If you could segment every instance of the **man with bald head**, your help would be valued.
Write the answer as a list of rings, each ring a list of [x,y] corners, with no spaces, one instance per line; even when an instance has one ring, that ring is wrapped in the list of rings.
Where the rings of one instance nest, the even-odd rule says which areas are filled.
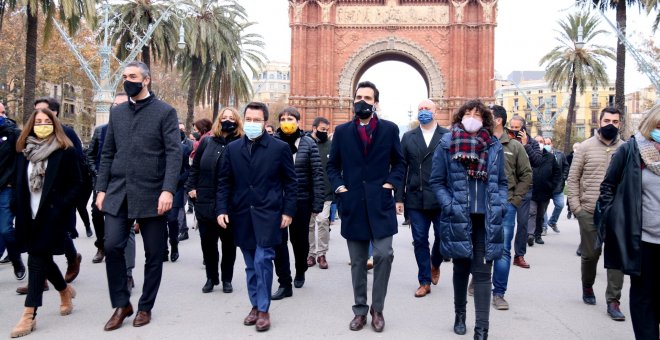
[[[397,213],[402,214],[405,207],[409,217],[414,243],[415,258],[418,265],[418,276],[419,286],[415,293],[415,297],[423,297],[431,292],[430,285],[438,283],[440,275],[439,267],[442,261],[442,257],[436,244],[439,240],[439,232],[440,206],[429,184],[434,150],[440,141],[443,134],[450,131],[439,126],[434,118],[436,111],[436,105],[433,101],[426,99],[419,103],[417,118],[420,124],[418,127],[405,133],[401,141],[403,154],[406,166],[405,185],[402,190],[397,190],[396,197],[396,202]],[[429,232],[431,223],[433,223],[434,233],[434,245],[431,252],[429,246]]]

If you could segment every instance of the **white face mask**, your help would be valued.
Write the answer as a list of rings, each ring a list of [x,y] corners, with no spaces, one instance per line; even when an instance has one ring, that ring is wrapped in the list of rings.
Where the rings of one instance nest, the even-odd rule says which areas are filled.
[[[483,125],[482,121],[479,120],[472,117],[464,117],[462,120],[462,124],[466,132],[473,133],[478,131]]]

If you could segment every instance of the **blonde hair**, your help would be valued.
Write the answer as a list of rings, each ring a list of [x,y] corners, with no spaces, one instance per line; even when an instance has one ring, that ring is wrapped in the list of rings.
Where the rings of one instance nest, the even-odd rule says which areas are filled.
[[[212,134],[216,137],[222,137],[222,124],[221,124],[223,113],[228,110],[232,112],[233,117],[237,125],[235,132],[236,136],[241,137],[244,135],[243,122],[238,112],[235,108],[231,107],[226,107],[221,109],[217,117],[215,122],[214,122],[211,130]]]
[[[657,126],[660,121],[660,104],[659,104],[652,107],[647,114],[643,119],[640,124],[638,128],[640,132],[646,139],[650,140],[651,138],[650,134]]]

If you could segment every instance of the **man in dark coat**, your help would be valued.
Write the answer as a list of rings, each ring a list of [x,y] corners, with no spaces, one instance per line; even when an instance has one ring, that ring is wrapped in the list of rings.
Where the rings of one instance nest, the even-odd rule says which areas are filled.
[[[428,99],[421,102],[418,106],[418,118],[420,126],[404,134],[401,142],[402,150],[406,166],[405,185],[404,189],[396,192],[397,212],[400,214],[407,210],[412,231],[415,256],[418,267],[418,275],[419,287],[415,293],[415,297],[423,297],[431,292],[430,284],[438,285],[440,275],[440,266],[442,259],[439,246],[440,234],[439,228],[440,206],[434,193],[429,184],[433,154],[441,139],[442,135],[450,131],[439,126],[434,117],[437,104]],[[429,230],[433,222],[434,236],[433,248],[429,249]]]
[[[542,157],[542,162],[533,168],[532,200],[530,204],[530,209],[528,227],[528,246],[533,246],[534,242],[538,244],[545,244],[542,238],[542,234],[544,218],[549,202],[552,197],[556,187],[562,179],[562,175],[559,166],[549,148],[545,148],[544,138],[537,135],[536,140],[538,144],[543,146]]]
[[[106,268],[111,300],[115,312],[105,326],[108,331],[121,327],[124,319],[133,313],[130,297],[124,252],[129,238],[129,231],[135,221],[139,223],[146,256],[144,283],[136,317],[133,324],[136,328],[150,323],[152,309],[156,298],[162,275],[162,259],[164,255],[163,239],[166,226],[165,214],[171,209],[182,162],[176,111],[172,107],[156,98],[147,88],[151,80],[148,67],[143,62],[131,62],[123,69],[124,88],[130,100],[113,108],[110,116],[96,185],[98,208],[105,213],[105,236]]]
[[[249,296],[252,307],[251,311],[244,320],[244,325],[255,325],[257,331],[267,331],[270,327],[269,309],[273,276],[273,262],[275,255],[275,247],[281,243],[283,229],[290,225],[296,212],[297,196],[297,182],[292,153],[288,144],[276,139],[265,132],[264,123],[268,121],[268,108],[264,103],[252,102],[246,106],[244,113],[244,129],[246,136],[229,144],[226,149],[218,180],[216,211],[218,223],[222,228],[226,228],[230,222],[233,228],[235,244],[241,249],[245,261]]]
[[[562,174],[561,179],[558,183],[553,193],[552,199],[554,207],[553,212],[548,220],[546,215],[547,225],[544,226],[544,233],[548,226],[552,228],[554,232],[558,233],[560,232],[557,224],[559,217],[565,205],[564,194],[565,181],[568,177],[570,166],[566,155],[562,152],[554,148],[553,141],[551,137],[545,137],[544,142],[549,151],[554,157],[560,168],[560,173]]]
[[[312,214],[309,224],[309,253],[307,259],[307,264],[310,268],[318,262],[320,269],[328,269],[328,264],[326,258],[326,254],[329,248],[330,228],[330,213],[332,201],[334,200],[334,194],[327,175],[326,168],[331,145],[328,132],[330,127],[330,121],[323,117],[316,117],[313,122],[310,137],[316,141],[323,170],[324,196],[323,210],[317,214]]]
[[[183,211],[186,197],[184,186],[188,178],[190,171],[190,163],[189,161],[192,150],[185,142],[187,139],[184,132],[180,132],[181,143],[179,144],[182,155],[181,167],[178,179],[177,189],[174,196],[172,209],[167,214],[167,227],[164,247],[165,247],[164,261],[168,261],[168,251],[167,240],[169,236],[169,243],[171,247],[171,254],[169,254],[169,258],[172,262],[176,262],[179,257],[178,245],[179,241],[179,230],[180,226],[179,215]]]
[[[0,241],[6,248],[8,253],[8,257],[11,261],[13,266],[15,277],[20,280],[24,279],[26,274],[26,269],[21,257],[20,250],[16,241],[14,222],[14,213],[10,208],[10,202],[14,193],[15,166],[17,153],[16,152],[16,143],[21,132],[17,127],[13,120],[7,118],[4,105],[0,104]]]
[[[405,168],[397,126],[391,122],[381,119],[376,115],[375,107],[379,101],[379,92],[373,83],[366,81],[358,84],[354,99],[354,119],[337,127],[334,134],[330,155],[327,165],[328,176],[334,191],[338,196],[338,208],[341,218],[341,234],[347,241],[351,263],[352,284],[355,303],[353,310],[355,316],[348,327],[353,331],[361,330],[366,323],[366,316],[369,309],[367,302],[367,261],[369,257],[369,243],[373,245],[374,264],[373,293],[371,311],[373,328],[379,333],[384,327],[383,309],[393,258],[392,239],[398,228],[393,191],[403,190],[403,180]]]

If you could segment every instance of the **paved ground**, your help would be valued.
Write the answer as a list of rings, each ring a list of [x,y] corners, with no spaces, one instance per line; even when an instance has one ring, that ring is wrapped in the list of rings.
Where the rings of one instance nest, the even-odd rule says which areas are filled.
[[[417,287],[415,263],[410,230],[402,225],[394,241],[395,257],[384,314],[386,325],[384,333],[375,333],[369,326],[359,332],[350,332],[348,325],[353,316],[351,306],[353,302],[347,248],[336,223],[331,234],[328,271],[310,267],[303,289],[294,289],[294,297],[271,303],[272,329],[264,334],[258,334],[253,327],[242,326],[242,321],[250,308],[246,291],[244,265],[240,252],[235,266],[234,293],[225,294],[217,290],[209,294],[200,292],[205,280],[198,234],[193,230],[190,239],[180,244],[181,259],[176,263],[165,263],[162,283],[150,326],[133,328],[129,319],[117,332],[103,332],[103,326],[113,311],[110,305],[104,264],[92,264],[91,259],[95,252],[92,238],[77,239],[76,244],[83,257],[82,274],[73,282],[78,294],[74,311],[70,316],[63,317],[58,314],[59,295],[53,290],[44,293],[44,305],[38,312],[38,329],[28,338],[37,339],[212,339],[273,338],[280,339],[343,338],[387,338],[391,339],[416,338],[471,339],[474,325],[474,312],[472,300],[468,300],[468,335],[458,336],[453,333],[453,290],[451,284],[451,263],[443,263],[440,285],[432,287],[432,294],[417,299],[413,295]],[[565,212],[560,221],[561,234],[548,234],[545,245],[536,245],[528,251],[527,261],[532,265],[531,269],[512,268],[507,296],[511,309],[507,311],[491,310],[490,337],[497,339],[634,339],[631,321],[617,322],[608,319],[604,302],[606,278],[601,261],[595,287],[598,303],[595,307],[586,305],[581,301],[580,261],[575,252],[579,237],[577,220],[565,220]],[[7,336],[20,317],[25,296],[17,296],[14,291],[20,283],[14,279],[10,265],[1,265],[0,270],[0,333]],[[131,300],[136,307],[140,289],[143,259],[141,241],[138,235],[138,256],[135,277],[137,285]],[[629,317],[628,299],[629,281],[627,276],[622,299],[622,310]],[[58,257],[57,262],[65,269],[65,258]],[[192,215],[188,215],[189,225],[193,224]]]

